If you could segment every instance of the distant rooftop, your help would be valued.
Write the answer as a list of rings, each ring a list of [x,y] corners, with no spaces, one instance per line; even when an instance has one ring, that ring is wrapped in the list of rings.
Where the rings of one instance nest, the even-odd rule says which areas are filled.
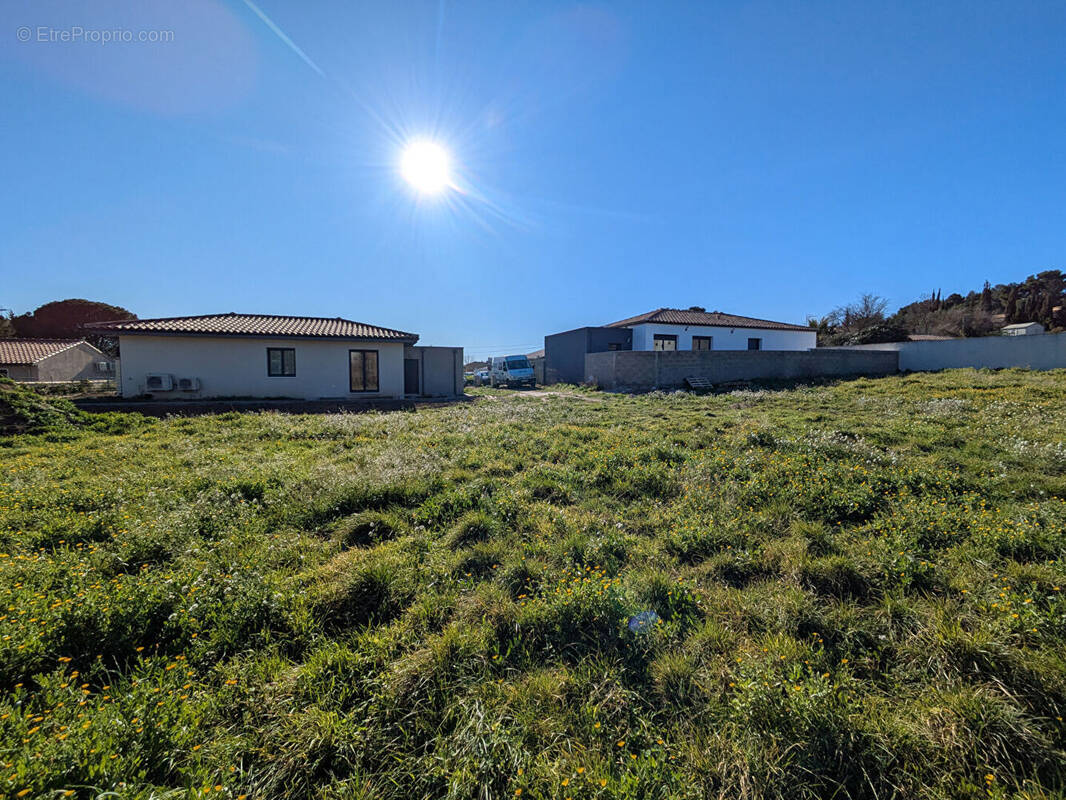
[[[718,311],[706,311],[691,309],[681,309],[662,308],[636,316],[611,323],[606,327],[629,327],[640,324],[650,323],[741,328],[752,328],[812,332],[811,328],[806,326],[729,314]]]
[[[11,365],[32,365],[57,354],[83,343],[89,344],[82,339],[0,339],[0,364]]]
[[[337,317],[331,318],[231,313],[223,314],[149,319],[121,320],[88,324],[85,328],[96,332],[124,335],[174,335],[283,337],[379,340],[390,340],[412,344],[418,340],[417,334],[362,323]]]

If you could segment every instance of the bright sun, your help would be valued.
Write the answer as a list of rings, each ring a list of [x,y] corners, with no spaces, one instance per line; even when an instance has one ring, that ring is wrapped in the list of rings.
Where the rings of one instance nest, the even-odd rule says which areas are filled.
[[[436,142],[425,140],[410,142],[403,150],[400,167],[403,178],[421,194],[438,194],[451,185],[450,160],[447,151]]]

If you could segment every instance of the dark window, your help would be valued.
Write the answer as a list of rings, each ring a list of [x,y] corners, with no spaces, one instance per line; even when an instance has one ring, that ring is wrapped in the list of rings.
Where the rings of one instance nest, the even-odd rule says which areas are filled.
[[[713,337],[709,336],[692,336],[692,351],[708,351],[712,350],[712,343]]]
[[[677,348],[677,335],[654,334],[653,339],[654,344],[653,349],[657,351],[675,351]]]
[[[607,347],[608,351],[619,351],[622,349],[622,345],[619,343],[609,343]]]
[[[8,369],[4,368],[0,368],[0,377],[8,377],[9,373]]]
[[[379,392],[378,365],[378,350],[349,350],[350,392]]]
[[[296,372],[295,365],[295,348],[267,348],[268,370],[268,376],[295,376]]]
[[[750,351],[756,351],[761,350],[762,338],[748,338],[747,343],[748,341],[747,348]]]

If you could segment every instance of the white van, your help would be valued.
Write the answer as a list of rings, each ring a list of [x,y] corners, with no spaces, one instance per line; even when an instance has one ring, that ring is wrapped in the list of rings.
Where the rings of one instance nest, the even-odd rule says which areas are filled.
[[[527,385],[531,387],[535,387],[535,378],[534,371],[526,355],[512,355],[503,357],[494,357],[490,359],[489,372],[489,384],[494,387],[502,385],[513,386]]]

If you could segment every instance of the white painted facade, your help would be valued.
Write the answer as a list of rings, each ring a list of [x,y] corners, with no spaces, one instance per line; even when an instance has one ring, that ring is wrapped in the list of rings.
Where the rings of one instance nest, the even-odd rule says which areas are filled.
[[[172,375],[176,390],[167,392],[152,391],[151,395],[166,398],[233,398],[237,397],[316,399],[398,399],[404,396],[404,342],[286,337],[147,335],[119,336],[122,365],[121,393],[124,398],[148,394],[147,379],[148,374]],[[375,392],[351,392],[349,381],[349,350],[378,351],[379,389]],[[295,348],[295,376],[268,376],[267,348]],[[195,391],[177,391],[177,381],[182,378],[198,378],[200,388]]]
[[[1014,336],[1039,335],[1044,333],[1045,329],[1043,325],[1037,322],[1031,322],[1027,323],[1018,323],[1005,326],[1001,330],[1001,334],[1005,336]]]
[[[748,350],[748,338],[761,338],[761,350],[786,351],[803,351],[817,347],[817,335],[814,330],[806,331],[772,329],[686,325],[655,323],[644,323],[632,325],[632,351],[654,351],[654,336],[658,334],[677,335],[677,350],[682,351],[692,350],[692,336],[712,336],[712,350]]]

